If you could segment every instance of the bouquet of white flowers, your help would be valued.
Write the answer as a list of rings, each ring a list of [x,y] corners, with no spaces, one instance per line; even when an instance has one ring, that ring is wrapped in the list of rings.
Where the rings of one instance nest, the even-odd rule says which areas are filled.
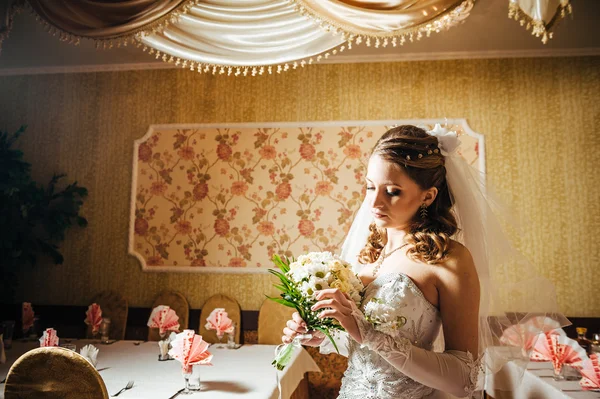
[[[335,288],[348,295],[356,304],[360,305],[363,283],[352,270],[351,265],[328,252],[313,252],[299,256],[296,261],[274,255],[273,261],[279,270],[270,269],[269,272],[278,277],[282,285],[274,286],[282,291],[280,298],[268,298],[289,307],[295,308],[306,323],[307,329],[319,331],[326,335],[332,342],[335,348],[339,351],[335,342],[332,337],[333,331],[344,331],[343,327],[334,319],[330,318],[319,319],[318,315],[321,311],[312,311],[310,307],[316,303],[316,292],[324,289]],[[293,345],[300,345],[296,342],[285,345],[279,350],[273,363],[281,371],[289,361],[292,353]],[[310,339],[310,335],[306,335],[299,338]]]

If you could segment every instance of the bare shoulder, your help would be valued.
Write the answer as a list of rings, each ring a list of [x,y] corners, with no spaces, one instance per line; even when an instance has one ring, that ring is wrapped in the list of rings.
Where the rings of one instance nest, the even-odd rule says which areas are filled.
[[[438,264],[438,275],[442,277],[450,275],[460,278],[470,278],[477,277],[477,271],[471,253],[464,245],[457,241],[451,239],[449,252],[445,261]]]
[[[446,260],[438,265],[437,272],[437,288],[439,295],[439,308],[441,313],[446,349],[450,349],[477,353],[478,347],[478,330],[480,295],[480,285],[473,259],[470,252],[464,245],[452,240],[450,244],[450,249]]]

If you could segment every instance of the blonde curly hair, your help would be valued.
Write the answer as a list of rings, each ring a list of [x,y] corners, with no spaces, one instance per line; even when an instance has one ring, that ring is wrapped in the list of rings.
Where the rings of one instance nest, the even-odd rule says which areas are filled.
[[[433,187],[438,188],[438,193],[435,199],[427,209],[427,217],[422,218],[419,211],[413,216],[405,239],[408,244],[407,255],[414,260],[430,264],[435,264],[445,261],[450,250],[451,238],[458,230],[457,222],[452,209],[451,193],[446,180],[445,158],[437,151],[438,141],[436,137],[430,135],[424,130],[418,127],[410,125],[402,125],[389,130],[378,140],[373,149],[372,155],[376,154],[388,161],[403,167],[403,171],[424,190]],[[367,264],[375,262],[379,257],[387,240],[386,231],[372,223],[369,227],[370,233],[365,246],[359,254],[358,259],[360,263]]]

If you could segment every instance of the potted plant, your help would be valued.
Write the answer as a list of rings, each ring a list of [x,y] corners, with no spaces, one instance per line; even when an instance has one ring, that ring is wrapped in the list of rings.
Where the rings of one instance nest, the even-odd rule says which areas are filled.
[[[45,187],[31,179],[31,164],[23,160],[23,152],[13,148],[13,144],[25,130],[23,125],[14,135],[0,130],[0,227],[0,282],[0,291],[4,293],[2,302],[12,302],[16,280],[15,275],[17,268],[28,264],[35,265],[41,256],[49,256],[54,264],[62,264],[64,259],[57,245],[64,240],[66,230],[75,225],[85,227],[88,221],[79,214],[87,189],[74,182],[61,189],[57,186],[65,175],[55,174]]]

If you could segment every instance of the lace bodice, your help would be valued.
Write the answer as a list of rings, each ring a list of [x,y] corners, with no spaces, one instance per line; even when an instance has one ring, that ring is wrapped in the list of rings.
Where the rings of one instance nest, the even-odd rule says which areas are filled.
[[[375,327],[381,331],[395,338],[407,338],[413,345],[429,350],[433,349],[433,344],[441,330],[441,320],[439,312],[432,304],[427,301],[420,290],[407,275],[400,273],[390,273],[380,275],[366,287],[361,309],[365,314],[365,309],[371,300],[388,305],[393,309],[395,315],[400,314],[400,321],[392,328]],[[421,384],[404,375],[394,367],[380,355],[364,346],[350,340],[349,344],[348,367],[344,375],[339,398],[346,399],[363,399],[420,398],[436,396],[434,389]]]

